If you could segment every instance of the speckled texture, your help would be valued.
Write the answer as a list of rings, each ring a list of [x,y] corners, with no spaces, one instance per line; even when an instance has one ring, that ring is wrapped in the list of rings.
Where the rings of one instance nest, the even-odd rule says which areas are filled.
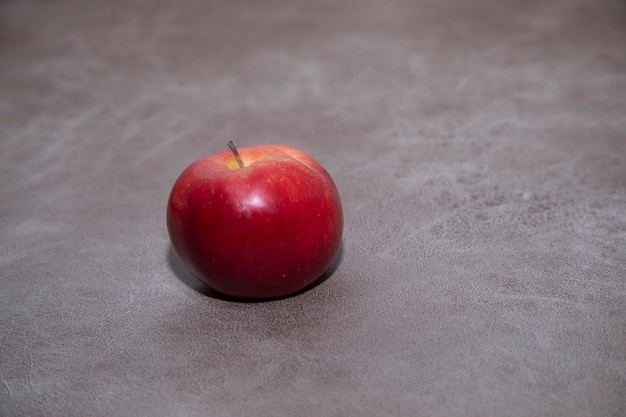
[[[626,412],[626,4],[618,0],[523,0],[174,1],[1,1],[0,10],[0,416],[335,416],[340,417],[431,416],[567,416],[622,417]],[[346,223],[342,256],[334,272],[316,287],[295,297],[264,303],[237,303],[217,297],[186,274],[169,245],[164,219],[169,187],[191,161],[223,149],[230,138],[242,146],[278,141],[302,149],[320,161],[335,179],[343,199]]]

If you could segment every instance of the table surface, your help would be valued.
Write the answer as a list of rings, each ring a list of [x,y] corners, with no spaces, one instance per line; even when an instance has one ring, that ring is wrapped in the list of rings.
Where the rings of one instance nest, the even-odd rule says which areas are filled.
[[[619,0],[491,0],[201,1],[30,1],[0,1],[0,416],[524,416],[626,416],[626,2]],[[271,302],[245,303],[223,299],[189,276],[171,249],[165,225],[165,206],[173,181],[190,162],[223,149],[232,138],[241,146],[278,142],[303,149],[322,163],[336,180],[345,210],[344,250],[332,275],[303,294]]]

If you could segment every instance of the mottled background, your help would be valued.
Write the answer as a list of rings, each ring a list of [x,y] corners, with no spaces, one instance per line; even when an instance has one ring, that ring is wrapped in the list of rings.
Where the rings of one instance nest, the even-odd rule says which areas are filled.
[[[157,1],[1,0],[0,17],[0,416],[326,416],[349,417],[422,416],[626,416],[626,3],[621,0],[493,0]],[[342,195],[346,221],[342,256],[333,274],[314,288],[295,297],[264,303],[241,303],[220,299],[186,273],[170,248],[165,223],[166,199],[176,176],[194,159],[222,150],[231,138],[241,146],[275,142],[299,147],[318,159],[334,177]]]

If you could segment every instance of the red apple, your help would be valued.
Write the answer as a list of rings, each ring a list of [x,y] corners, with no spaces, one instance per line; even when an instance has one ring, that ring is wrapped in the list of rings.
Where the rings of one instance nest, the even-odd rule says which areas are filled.
[[[338,191],[328,172],[311,157],[298,149],[281,145],[265,145],[238,149],[230,142],[231,149],[196,161],[184,170],[173,186],[167,207],[167,225],[173,248],[193,275],[219,292],[229,296],[245,298],[274,298],[294,293],[315,281],[324,273],[337,253],[342,239],[343,221],[342,208]]]

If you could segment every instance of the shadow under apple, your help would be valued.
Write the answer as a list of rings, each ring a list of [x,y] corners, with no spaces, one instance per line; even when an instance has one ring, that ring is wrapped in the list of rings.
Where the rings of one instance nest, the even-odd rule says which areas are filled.
[[[271,301],[293,297],[308,291],[316,287],[324,282],[331,277],[338,268],[343,258],[344,248],[343,239],[337,253],[324,273],[316,280],[297,292],[285,296],[270,298],[241,298],[229,296],[221,293],[215,290],[205,283],[193,276],[184,265],[170,244],[167,250],[167,263],[170,269],[178,279],[191,289],[204,295],[211,298],[228,301],[250,303],[255,303]]]

